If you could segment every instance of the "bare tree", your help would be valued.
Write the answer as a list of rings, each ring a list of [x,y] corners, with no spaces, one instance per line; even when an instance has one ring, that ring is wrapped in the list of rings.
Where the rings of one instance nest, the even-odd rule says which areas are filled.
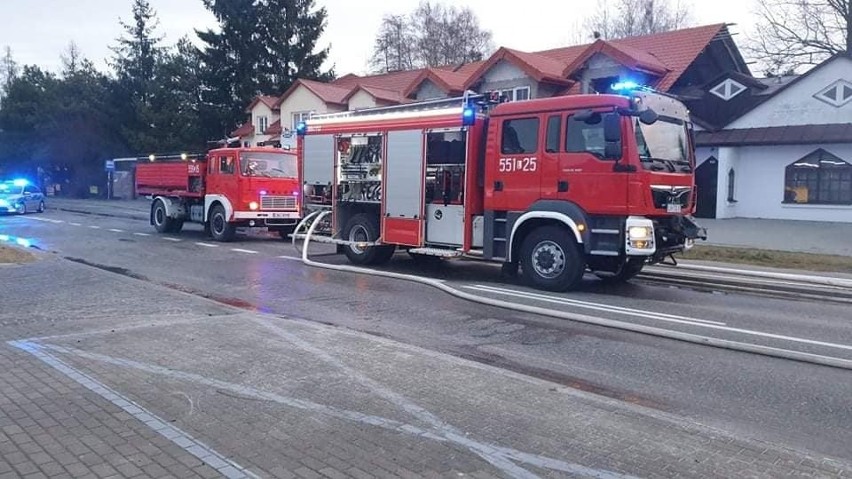
[[[597,11],[585,21],[585,28],[589,33],[589,41],[599,38],[610,39],[615,39],[664,32],[686,27],[692,24],[689,5],[679,0],[599,0]]]
[[[764,67],[767,74],[778,74],[782,72],[793,72],[801,68],[818,64],[830,56],[842,52],[852,52],[852,3],[848,0],[761,0],[757,10],[759,20],[751,40],[743,49]]]
[[[84,59],[82,54],[79,48],[75,42],[71,40],[65,50],[60,56],[60,58],[62,65],[62,73],[65,78],[72,76],[79,71],[81,67],[81,63]]]
[[[0,97],[4,96],[12,82],[19,75],[19,67],[16,61],[14,60],[11,48],[6,46],[2,57],[0,57]]]
[[[371,65],[381,71],[431,66],[457,65],[480,60],[489,54],[493,49],[491,32],[482,28],[477,17],[469,7],[460,8],[422,0],[418,7],[411,14],[404,16],[386,16],[377,35]]]
[[[415,47],[416,37],[410,19],[403,15],[385,15],[375,41],[373,56],[369,64],[375,71],[382,72],[405,70],[409,70],[414,67],[415,57]]]

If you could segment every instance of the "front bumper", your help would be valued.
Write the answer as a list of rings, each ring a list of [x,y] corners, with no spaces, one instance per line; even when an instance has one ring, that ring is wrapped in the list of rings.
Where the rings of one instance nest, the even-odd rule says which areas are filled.
[[[296,211],[284,211],[280,212],[270,211],[236,211],[234,214],[234,220],[273,220],[296,219],[300,219],[300,214]]]

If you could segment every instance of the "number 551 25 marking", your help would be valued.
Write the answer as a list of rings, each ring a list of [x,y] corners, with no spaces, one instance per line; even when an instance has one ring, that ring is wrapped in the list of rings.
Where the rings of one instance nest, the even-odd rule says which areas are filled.
[[[523,158],[501,158],[499,161],[499,172],[516,172],[520,171],[527,172],[533,172],[537,171],[537,157],[527,157]]]

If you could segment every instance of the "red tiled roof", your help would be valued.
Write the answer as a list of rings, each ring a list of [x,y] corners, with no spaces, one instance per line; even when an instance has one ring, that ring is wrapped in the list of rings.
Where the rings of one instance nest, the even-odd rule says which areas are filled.
[[[696,131],[696,146],[727,146],[805,144],[838,143],[852,143],[852,123],[844,123],[842,124],[822,124],[792,125],[788,126],[722,130],[714,132],[708,131]]]
[[[333,84],[325,83],[312,80],[300,79],[291,85],[291,87],[276,101],[279,107],[293,92],[301,86],[306,88],[327,103],[342,105],[346,103],[345,99],[350,92],[350,89],[337,86]]]
[[[445,67],[446,68],[428,68],[422,69],[421,73],[414,79],[403,93],[403,97],[408,97],[428,79],[434,83],[446,93],[459,92],[464,91],[464,85],[468,77],[468,75],[454,71]]]
[[[255,130],[253,124],[248,122],[242,125],[237,129],[231,132],[230,136],[233,137],[240,137],[240,138],[253,135]]]
[[[259,103],[262,103],[271,109],[274,110],[278,109],[278,97],[262,95],[256,97],[252,102],[246,109],[246,113],[250,113],[253,108]]]
[[[536,80],[565,86],[564,93],[579,93],[579,86],[573,83],[570,77],[583,63],[596,53],[603,53],[631,68],[647,71],[661,77],[655,87],[662,91],[668,91],[714,37],[727,28],[724,24],[710,25],[656,34],[607,41],[599,40],[593,43],[530,53],[502,47],[485,61],[472,62],[464,65],[451,65],[364,76],[349,74],[329,83],[324,83],[308,80],[298,80],[274,105],[279,106],[298,85],[303,85],[327,103],[343,105],[360,86],[376,98],[387,102],[405,102],[427,78],[448,93],[460,92],[472,86],[492,67],[501,60],[509,61],[521,68],[525,73]]]
[[[348,102],[351,97],[359,91],[365,91],[377,100],[385,102],[396,103],[396,104],[403,103],[407,101],[405,97],[400,92],[372,86],[363,85],[353,88],[348,95],[344,98],[344,102]]]
[[[464,88],[468,88],[481,78],[488,70],[502,60],[507,60],[515,64],[519,67],[528,75],[538,81],[547,81],[555,83],[566,84],[571,83],[563,75],[564,65],[553,59],[539,54],[522,52],[503,47],[496,52],[486,61],[480,64],[476,70],[469,75]]]
[[[277,120],[268,127],[264,133],[266,135],[280,136],[282,132],[281,120]]]
[[[658,63],[668,70],[655,87],[662,91],[667,91],[675,83],[713,38],[727,27],[723,24],[709,25],[648,35],[639,36],[613,40],[607,42],[625,54],[632,56],[634,60],[643,63]],[[536,53],[564,62],[568,65],[575,63],[578,58],[586,52],[590,45],[580,45],[565,48],[543,51]]]

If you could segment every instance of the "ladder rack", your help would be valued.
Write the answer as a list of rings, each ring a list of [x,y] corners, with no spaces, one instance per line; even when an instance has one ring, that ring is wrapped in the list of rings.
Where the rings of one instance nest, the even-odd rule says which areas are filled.
[[[368,108],[342,112],[313,115],[304,122],[308,125],[314,125],[367,116],[412,113],[423,113],[427,112],[437,114],[449,113],[456,110],[461,112],[464,107],[471,105],[472,101],[478,100],[476,104],[484,107],[491,103],[490,99],[490,93],[478,93],[468,90],[462,97],[445,98],[397,105]]]

